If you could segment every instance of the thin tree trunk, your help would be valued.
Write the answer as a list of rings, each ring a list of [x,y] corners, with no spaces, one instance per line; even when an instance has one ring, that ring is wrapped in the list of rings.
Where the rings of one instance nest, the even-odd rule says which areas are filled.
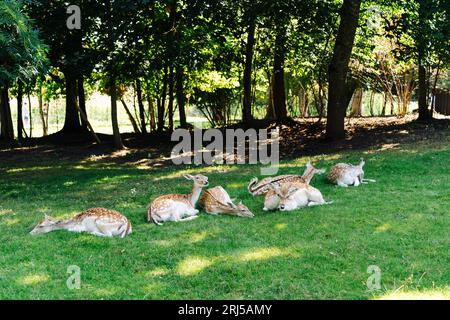
[[[175,82],[174,76],[174,72],[173,67],[170,67],[169,78],[168,82],[169,86],[168,108],[169,126],[169,131],[172,132],[174,128],[174,80]]]
[[[180,127],[182,128],[186,128],[187,126],[187,120],[186,116],[185,103],[186,99],[184,91],[184,83],[183,85],[184,77],[184,72],[182,67],[181,66],[177,66],[176,71],[176,90],[177,102],[179,111],[180,123]]]
[[[79,107],[80,109],[84,114],[87,120],[86,102],[84,86],[84,78],[85,77],[81,76],[78,78],[77,85],[79,103]],[[81,119],[81,124],[82,130],[86,131],[88,130],[88,126],[87,121],[84,121],[82,116]]]
[[[268,93],[268,103],[265,118],[268,119],[272,120],[276,118],[275,109],[274,109],[273,90],[273,84],[274,82],[273,77],[269,72],[267,75],[269,80]]]
[[[273,101],[275,114],[277,122],[284,122],[287,118],[286,94],[285,90],[284,75],[285,51],[286,33],[285,35],[286,29],[282,26],[277,26],[277,32],[275,42],[275,50],[273,70]]]
[[[23,84],[21,80],[19,80],[18,83],[17,104],[17,137],[19,142],[22,141],[24,128],[23,119]]]
[[[168,75],[168,68],[166,67],[165,66],[164,71],[163,86],[159,104],[158,107],[158,131],[161,132],[164,130],[164,122],[165,106],[165,102],[167,93]]]
[[[341,139],[345,137],[345,120],[346,110],[348,106],[346,103],[346,97],[348,89],[347,80],[348,67],[354,43],[360,12],[361,0],[344,0],[340,13],[341,19],[336,40],[332,59],[329,68],[329,81],[328,104],[326,135],[328,139]]]
[[[145,117],[145,113],[143,101],[142,96],[142,92],[141,83],[140,79],[137,79],[136,82],[137,99],[138,103],[139,114],[141,131],[143,134],[147,133]]]
[[[244,93],[243,102],[242,119],[244,124],[249,125],[253,119],[252,112],[252,68],[254,52],[255,36],[255,32],[256,26],[253,20],[248,27],[248,31],[246,47],[245,52],[245,64],[243,80]]]
[[[30,131],[29,136],[31,139],[33,130],[32,117],[32,107],[30,94],[28,91],[27,95],[29,107],[29,115],[30,127]]]
[[[131,124],[132,124],[134,132],[137,133],[141,133],[139,129],[139,127],[136,122],[136,121],[133,116],[125,102],[123,98],[122,97],[121,102],[129,118]]]
[[[110,87],[111,95],[111,116],[113,132],[114,144],[117,149],[123,149],[124,147],[121,137],[118,122],[117,111],[116,90],[116,86],[115,79],[112,75],[111,77],[110,83],[111,83]]]
[[[39,112],[41,120],[43,132],[43,136],[47,136],[48,134],[48,128],[44,113],[43,104],[42,90],[42,86],[39,82],[39,87],[38,98]]]

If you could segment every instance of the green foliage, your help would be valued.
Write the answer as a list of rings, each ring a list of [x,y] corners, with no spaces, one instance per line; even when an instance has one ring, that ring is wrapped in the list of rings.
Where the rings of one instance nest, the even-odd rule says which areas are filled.
[[[0,83],[3,84],[14,82],[18,79],[25,81],[35,76],[44,70],[45,58],[45,48],[39,39],[38,33],[27,16],[22,13],[20,1],[5,0],[0,3]]]

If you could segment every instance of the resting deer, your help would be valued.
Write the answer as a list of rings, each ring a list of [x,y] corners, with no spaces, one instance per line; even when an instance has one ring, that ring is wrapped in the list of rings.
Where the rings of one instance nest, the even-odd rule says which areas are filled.
[[[205,175],[198,174],[194,176],[185,173],[184,177],[189,180],[193,181],[192,193],[186,194],[170,194],[161,196],[155,199],[150,205],[147,212],[147,216],[148,222],[154,223],[158,225],[165,221],[185,221],[192,220],[198,217],[197,215],[199,212],[195,207],[196,204],[200,196],[202,188],[208,186],[208,179]]]
[[[318,205],[329,204],[333,202],[325,202],[324,198],[319,190],[307,184],[301,183],[286,183],[281,186],[273,185],[272,187],[279,200],[278,201],[278,206],[277,208],[281,211],[291,211],[302,207]]]
[[[304,172],[301,176],[293,174],[282,175],[274,177],[268,177],[258,182],[258,178],[253,178],[250,182],[248,186],[248,191],[254,196],[266,194],[272,190],[271,185],[276,185],[280,186],[285,183],[290,182],[297,182],[309,184],[315,174],[321,174],[326,171],[323,169],[318,169],[313,166],[310,161],[308,162]]]
[[[376,181],[372,179],[365,179],[364,174],[363,167],[365,162],[361,157],[361,161],[358,165],[354,165],[343,163],[339,163],[332,167],[328,175],[328,179],[329,181],[342,187],[347,187],[350,185],[359,186],[361,183],[374,182]]]
[[[73,232],[84,232],[99,236],[108,237],[119,236],[123,238],[132,232],[132,228],[130,223],[127,218],[116,211],[103,208],[92,208],[78,214],[74,217],[66,220],[57,220],[45,215],[44,220],[35,227],[30,233],[33,235],[50,232],[56,230],[60,230],[64,229]]]
[[[254,215],[241,201],[239,204],[235,205],[229,195],[222,186],[218,186],[213,188],[206,190],[202,195],[199,202],[200,206],[205,209],[206,212],[210,214],[217,214],[221,213],[235,216],[244,217],[254,217]]]

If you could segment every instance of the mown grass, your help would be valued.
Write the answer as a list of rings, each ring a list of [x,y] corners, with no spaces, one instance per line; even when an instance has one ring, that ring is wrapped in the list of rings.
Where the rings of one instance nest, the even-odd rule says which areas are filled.
[[[4,174],[0,175],[0,299],[355,299],[413,297],[450,298],[449,248],[450,212],[450,145],[445,141],[404,146],[396,150],[341,153],[313,158],[318,167],[330,168],[334,163],[342,161],[357,162],[362,155],[366,158],[366,176],[378,182],[355,188],[338,188],[327,183],[324,176],[314,178],[313,183],[333,205],[308,208],[288,213],[262,211],[263,198],[254,198],[245,191],[248,181],[259,174],[259,166],[176,167],[148,169],[107,163],[73,162],[64,160],[45,163],[33,157],[22,162],[2,160]],[[159,194],[188,191],[191,184],[180,176],[184,172],[208,174],[212,186],[222,185],[235,197],[243,201],[257,216],[253,219],[203,215],[194,221],[182,223],[167,223],[160,227],[145,222],[146,204]],[[118,210],[131,219],[134,232],[125,239],[108,239],[62,231],[32,237],[28,232],[46,213],[61,218],[97,205]],[[381,268],[381,290],[369,291],[366,284],[370,264]],[[81,268],[81,290],[71,290],[67,288],[68,268],[71,264]],[[307,157],[281,163],[280,173],[302,172]]]

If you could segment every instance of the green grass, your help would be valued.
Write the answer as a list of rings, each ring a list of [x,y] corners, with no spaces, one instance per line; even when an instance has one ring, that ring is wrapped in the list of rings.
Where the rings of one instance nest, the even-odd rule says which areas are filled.
[[[447,141],[404,146],[396,150],[391,150],[344,153],[314,158],[317,165],[328,169],[338,161],[357,162],[362,155],[366,158],[366,177],[376,179],[377,183],[344,189],[327,184],[324,176],[315,177],[312,184],[320,189],[327,200],[334,200],[332,205],[308,208],[288,213],[266,213],[262,211],[262,198],[254,198],[246,192],[247,181],[259,174],[259,166],[236,166],[149,168],[84,161],[75,163],[63,160],[48,163],[31,157],[22,162],[3,159],[0,180],[0,299],[359,299],[411,297],[450,297],[449,249],[450,211],[450,147]],[[145,223],[146,204],[157,195],[173,192],[187,192],[191,184],[180,176],[186,172],[208,174],[212,186],[222,185],[235,197],[243,201],[257,216],[253,219],[203,215],[194,221],[181,223],[167,223],[160,227]],[[131,219],[134,233],[124,239],[109,239],[60,231],[32,237],[28,233],[45,213],[62,218],[96,205],[118,210]],[[368,265],[377,265],[382,270],[381,290],[369,292],[366,285]],[[66,285],[67,267],[75,264],[81,268],[81,290],[69,290]],[[281,163],[280,173],[302,172],[307,157]]]

